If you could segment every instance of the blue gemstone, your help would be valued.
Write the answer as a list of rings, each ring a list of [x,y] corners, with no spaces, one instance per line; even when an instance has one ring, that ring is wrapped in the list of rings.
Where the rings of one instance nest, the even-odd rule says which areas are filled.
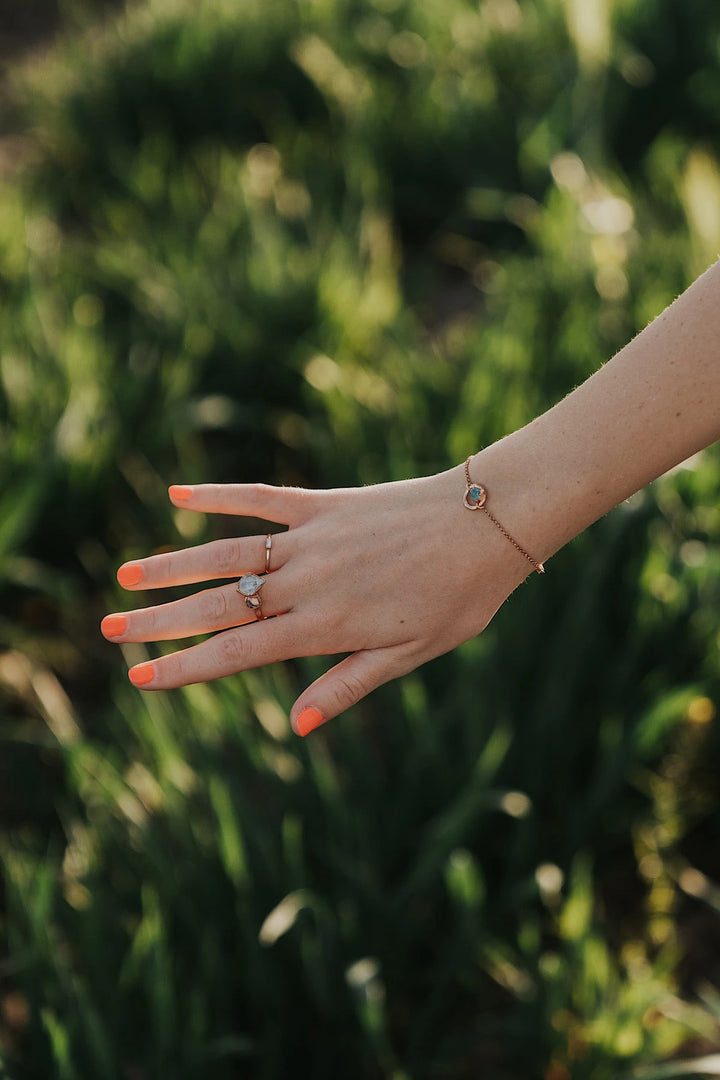
[[[469,492],[469,496],[472,500],[477,501],[480,497],[482,493],[482,489],[476,486],[472,486]]]

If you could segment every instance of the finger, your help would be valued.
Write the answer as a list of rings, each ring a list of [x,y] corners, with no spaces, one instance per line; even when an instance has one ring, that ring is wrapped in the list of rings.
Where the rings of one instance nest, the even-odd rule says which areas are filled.
[[[380,649],[356,651],[325,673],[304,691],[291,710],[291,725],[296,734],[304,736],[322,724],[338,715],[359,701],[378,686],[411,670],[416,665],[408,659],[408,645],[402,645]]]
[[[266,565],[266,536],[258,536],[222,539],[182,550],[163,553],[124,564],[117,570],[117,579],[124,588],[142,590],[189,584],[226,577],[238,577],[247,572],[263,573]],[[286,561],[290,544],[287,533],[272,534],[270,557],[270,567],[272,571],[280,569]]]
[[[234,583],[202,591],[187,597],[160,605],[106,616],[101,622],[101,630],[106,638],[116,643],[171,640],[210,633],[257,621],[253,605],[249,605]],[[267,575],[256,595],[261,601],[260,611],[264,617],[286,613],[291,609],[283,590],[283,575]]]
[[[306,630],[303,642],[302,622],[296,614],[291,613],[282,617],[253,622],[254,624],[226,630],[201,643],[131,668],[128,674],[131,682],[144,690],[168,689],[216,679],[285,659],[295,658],[301,654],[309,656]]]
[[[169,497],[177,507],[208,513],[218,513],[257,517],[270,521],[291,525],[307,520],[317,493],[301,488],[279,487],[263,484],[203,484],[193,486],[173,485],[168,488]]]

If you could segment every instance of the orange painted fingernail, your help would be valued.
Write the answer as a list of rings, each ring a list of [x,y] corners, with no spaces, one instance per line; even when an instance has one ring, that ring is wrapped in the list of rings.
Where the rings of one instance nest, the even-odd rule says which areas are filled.
[[[151,682],[155,675],[154,665],[150,662],[146,662],[131,668],[128,673],[130,681],[136,686],[141,686]]]
[[[125,632],[127,625],[127,618],[122,615],[109,615],[104,618],[101,623],[101,632],[107,637],[113,637],[121,635]]]
[[[168,489],[168,491],[170,498],[180,501],[186,501],[192,496],[192,490],[189,486],[175,485],[171,485]]]
[[[138,584],[141,581],[143,574],[142,568],[137,564],[129,563],[119,568],[117,572],[117,579],[121,586],[126,587]]]
[[[325,718],[321,712],[316,708],[312,707],[306,707],[299,714],[296,721],[298,734],[304,736],[325,722]]]

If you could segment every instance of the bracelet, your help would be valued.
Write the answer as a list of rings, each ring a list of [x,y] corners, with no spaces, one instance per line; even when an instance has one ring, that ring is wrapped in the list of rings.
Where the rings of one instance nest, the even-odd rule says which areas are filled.
[[[464,506],[470,510],[482,509],[503,534],[526,559],[531,563],[538,573],[546,573],[543,564],[535,561],[513,538],[488,509],[486,503],[488,492],[485,486],[473,483],[470,476],[469,466],[470,456],[464,463],[467,486],[463,501]]]

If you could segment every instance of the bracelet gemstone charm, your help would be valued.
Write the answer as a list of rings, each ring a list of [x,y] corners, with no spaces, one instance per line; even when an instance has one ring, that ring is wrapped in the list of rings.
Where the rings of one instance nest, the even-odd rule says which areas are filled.
[[[473,510],[481,509],[484,505],[487,497],[487,491],[482,485],[471,483],[468,484],[464,498],[464,504],[468,509]]]
[[[466,489],[463,499],[463,505],[470,510],[482,509],[493,523],[519,552],[529,561],[538,573],[545,573],[544,565],[538,562],[522,547],[516,541],[492,513],[486,505],[488,493],[484,485],[473,482],[470,475],[469,465],[471,458],[469,457],[464,464],[466,483]]]

